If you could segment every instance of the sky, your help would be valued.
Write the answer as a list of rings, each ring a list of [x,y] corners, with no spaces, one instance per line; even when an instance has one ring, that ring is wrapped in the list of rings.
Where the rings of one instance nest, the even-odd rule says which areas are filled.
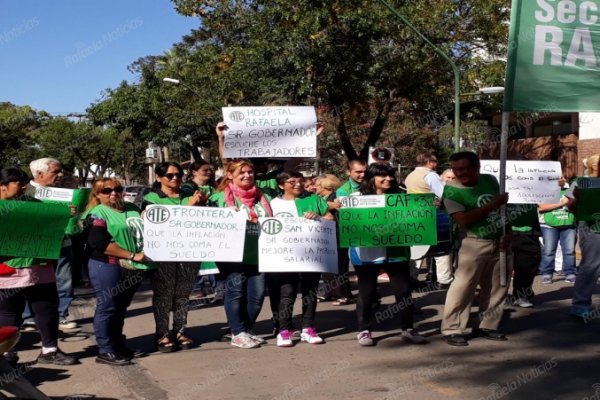
[[[123,79],[134,83],[138,78],[126,68],[141,56],[160,55],[167,51],[186,34],[199,26],[199,19],[179,16],[170,0],[102,0],[98,1],[82,0],[0,0],[0,102],[9,102],[21,106],[28,105],[39,111],[44,110],[52,114],[82,113],[93,103],[101,99],[103,90],[117,87]]]

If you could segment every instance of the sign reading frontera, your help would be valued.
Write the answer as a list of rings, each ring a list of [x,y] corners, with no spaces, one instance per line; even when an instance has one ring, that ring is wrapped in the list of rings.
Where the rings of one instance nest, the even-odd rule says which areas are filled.
[[[388,247],[437,244],[437,230],[436,210],[434,202],[436,196],[432,194],[392,194],[388,195],[348,196],[341,201],[343,206],[339,211],[340,247]]]
[[[286,217],[282,218],[260,218],[261,232],[259,239],[259,272],[323,272],[338,273],[336,227],[334,221],[322,220],[318,221],[295,217]]]
[[[154,261],[172,261],[183,262],[206,261],[238,262],[242,260],[245,239],[246,217],[244,213],[224,208],[218,208],[179,206],[149,205],[146,209],[144,216],[144,253]]]
[[[224,158],[256,158],[260,157],[275,158],[316,157],[316,116],[314,107],[282,107],[223,107],[223,119],[227,126],[224,139]]]
[[[597,77],[600,70],[599,64],[600,32],[600,0],[513,0],[512,8],[504,111],[598,111],[600,107],[600,83]]]

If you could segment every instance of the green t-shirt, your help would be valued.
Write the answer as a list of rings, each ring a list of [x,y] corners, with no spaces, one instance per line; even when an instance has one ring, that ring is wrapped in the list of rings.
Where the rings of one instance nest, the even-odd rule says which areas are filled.
[[[277,169],[272,171],[265,174],[256,174],[255,181],[255,185],[260,189],[262,193],[266,195],[270,198],[275,198],[281,194],[281,190],[276,180],[276,176],[284,170],[281,169]]]
[[[512,230],[516,232],[523,232],[521,233],[532,232],[539,233],[540,231],[537,210],[537,205],[533,204],[507,204],[506,210],[507,220],[512,226]]]
[[[191,196],[186,196],[182,190],[179,197],[170,197],[162,195],[156,192],[150,192],[144,196],[144,202],[153,204],[168,205],[180,205],[187,206],[189,200]]]
[[[195,191],[199,190],[205,193],[209,198],[215,191],[214,187],[209,185],[199,186],[193,181],[185,182],[181,187],[181,191],[185,197],[190,197],[194,195]]]
[[[360,187],[360,183],[353,181],[355,180],[349,179],[336,190],[336,197],[343,197],[352,195],[359,191]]]
[[[472,187],[466,187],[457,182],[449,182],[444,186],[443,198],[444,204],[449,214],[451,215],[457,212],[466,212],[483,206],[493,200],[493,198],[499,194],[499,184],[494,176],[486,174],[481,174],[477,185]],[[503,233],[502,223],[499,208],[489,213],[487,217],[466,227],[467,234],[484,239],[499,239]]]
[[[258,237],[260,233],[260,223],[254,223],[248,220],[246,224],[246,229],[244,251],[242,263],[250,265],[258,265]],[[218,207],[225,208],[229,207],[225,200],[225,195],[223,190],[212,195],[209,200],[209,203]],[[253,209],[259,218],[269,216],[267,210],[263,207],[262,203],[259,202],[254,205]],[[243,204],[239,199],[235,198],[235,205],[240,210],[246,212],[248,218],[250,218],[250,213],[248,207]],[[270,200],[269,196],[263,193],[268,202]]]
[[[311,212],[315,213],[320,216],[324,216],[328,210],[328,206],[326,201],[322,198],[314,194],[309,196],[301,198],[298,198],[293,201],[295,206],[296,212],[292,217],[302,217],[307,212]],[[288,212],[279,213],[275,210],[276,202],[282,201],[280,202],[292,201],[279,198],[271,200],[271,204],[275,216],[290,216]]]
[[[600,234],[600,212],[594,212],[590,219],[584,221],[592,232]],[[574,191],[579,185],[578,180],[586,178],[578,178],[572,182],[570,187],[565,194],[566,198],[575,199],[574,195]],[[578,205],[576,202],[576,207],[582,206],[580,200]],[[597,209],[594,206],[593,210]]]
[[[135,253],[142,251],[143,247],[143,221],[141,217],[139,208],[132,203],[125,202],[125,210],[121,211],[102,205],[98,205],[88,212],[88,215],[95,216],[105,221],[108,233],[112,236],[113,241],[125,250]],[[127,261],[133,268],[143,270],[149,270],[155,268],[153,263],[144,264],[137,262]]]

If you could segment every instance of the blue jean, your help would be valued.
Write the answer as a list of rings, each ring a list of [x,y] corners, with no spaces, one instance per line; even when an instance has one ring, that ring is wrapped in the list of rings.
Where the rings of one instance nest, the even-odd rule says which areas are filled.
[[[560,240],[563,257],[563,271],[565,275],[575,275],[577,271],[576,266],[575,254],[576,228],[572,227],[566,228],[559,228],[547,227],[541,226],[543,241],[542,257],[540,265],[540,273],[543,275],[553,275],[555,267],[555,258],[557,246]]]
[[[133,271],[122,271],[120,266],[90,259],[88,264],[90,280],[96,297],[96,307],[93,324],[97,343],[100,354],[106,353],[117,352],[122,344],[123,339],[122,332],[127,309],[137,289],[141,283],[141,272]]]
[[[56,263],[55,269],[56,283],[59,299],[59,305],[58,309],[59,313],[59,320],[67,319],[69,307],[74,297],[72,281],[72,246],[66,246],[61,249],[60,257]],[[23,320],[29,322],[33,320],[33,314],[27,302],[22,316]]]
[[[225,278],[224,306],[229,326],[233,335],[236,335],[242,332],[251,330],[255,323],[261,310],[263,303],[265,291],[265,278],[263,273],[230,272]]]
[[[579,314],[592,311],[592,295],[598,278],[600,274],[600,233],[592,232],[586,222],[579,222],[579,230],[580,245],[582,257],[574,288],[572,303],[572,313]]]

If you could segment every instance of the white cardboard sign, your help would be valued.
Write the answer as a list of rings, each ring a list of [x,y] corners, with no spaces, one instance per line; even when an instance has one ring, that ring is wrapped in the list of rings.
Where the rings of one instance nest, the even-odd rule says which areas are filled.
[[[506,163],[506,179],[505,184],[506,190],[509,194],[509,204],[524,204],[557,203],[560,201],[560,188],[557,183],[562,174],[560,162],[550,161],[511,161],[509,159]],[[493,175],[499,180],[499,172],[500,162],[497,160],[481,160],[481,165],[480,172]]]
[[[259,272],[325,272],[338,273],[337,253],[336,222],[322,219],[318,221],[295,217],[285,217],[283,218],[259,218],[261,233],[259,237]]]
[[[227,208],[217,208],[185,206],[149,205],[146,209],[144,216],[144,253],[151,259],[155,261],[184,262],[209,261],[234,262],[241,262],[243,258],[246,222],[246,214]]]
[[[317,157],[316,115],[314,107],[282,106],[276,107],[226,107],[222,109],[224,122],[228,128],[225,133],[224,140],[224,158],[255,158],[259,157],[280,158]]]
[[[61,188],[51,187],[45,187],[41,186],[36,188],[34,197],[41,200],[55,201],[62,202],[72,202],[73,196],[75,191],[72,189]]]

